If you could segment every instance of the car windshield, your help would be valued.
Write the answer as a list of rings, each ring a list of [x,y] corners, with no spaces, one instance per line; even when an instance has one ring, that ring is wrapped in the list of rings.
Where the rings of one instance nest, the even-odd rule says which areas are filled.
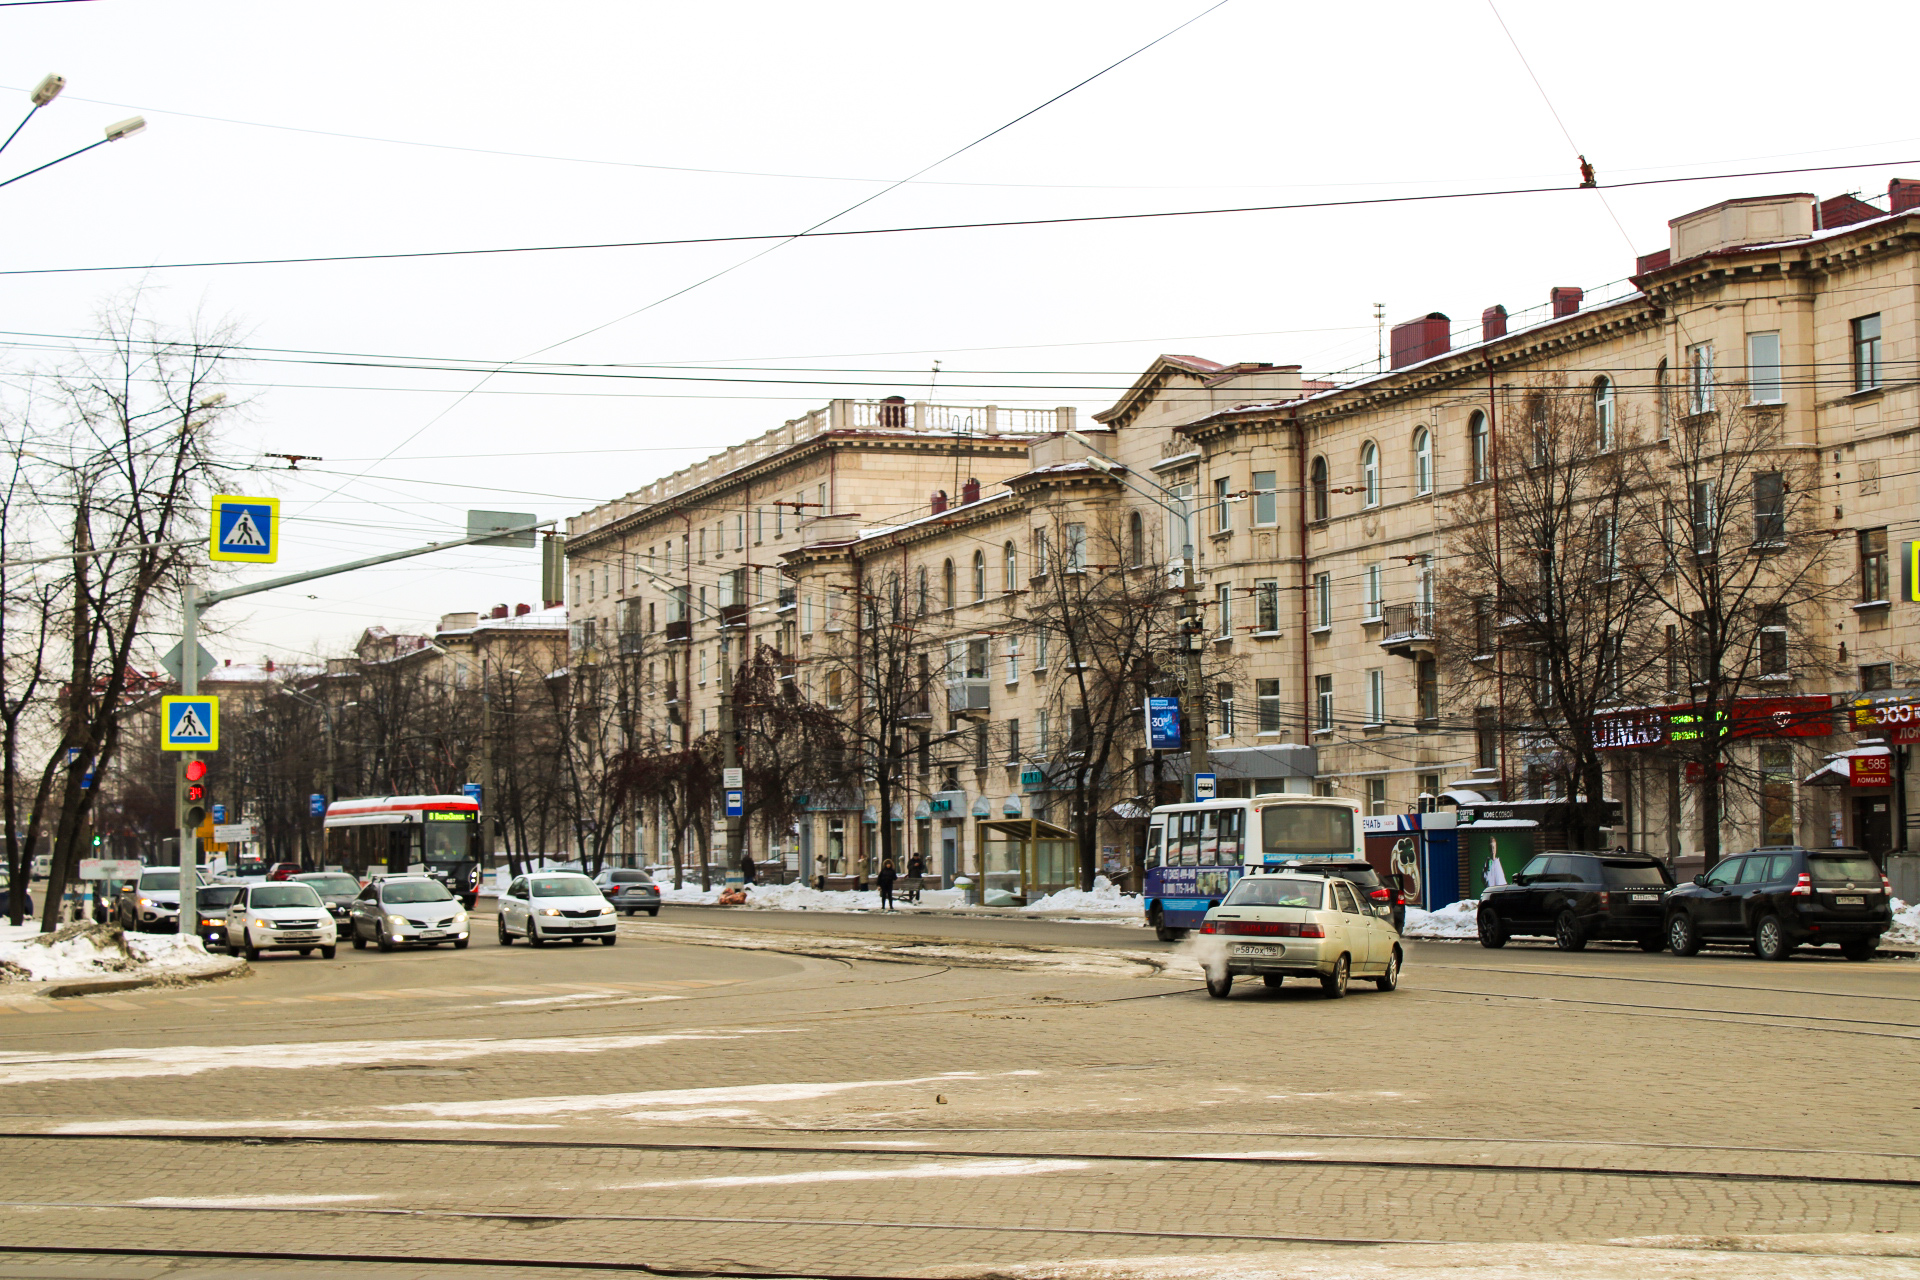
[[[249,901],[250,906],[256,908],[283,907],[314,907],[322,905],[314,889],[305,883],[283,882],[276,884],[257,886],[253,889]]]
[[[1261,811],[1262,847],[1264,853],[1303,856],[1349,854],[1354,851],[1353,828],[1354,814],[1347,808],[1327,805],[1275,804]]]
[[[631,869],[619,869],[612,872],[611,879],[612,883],[635,884],[647,884],[652,883],[652,877],[643,871]]]
[[[600,889],[584,875],[554,875],[536,877],[531,880],[531,897],[576,897],[597,895]]]
[[[177,891],[179,887],[179,871],[175,869],[142,871],[138,886],[143,890]]]
[[[1877,884],[1881,875],[1879,867],[1869,855],[1863,852],[1850,852],[1839,855],[1813,855],[1809,857],[1810,878],[1817,881],[1850,882],[1857,884]]]
[[[1323,898],[1324,885],[1318,881],[1266,876],[1248,876],[1238,881],[1221,905],[1228,907],[1242,907],[1257,906],[1320,909]]]
[[[384,886],[380,894],[386,903],[426,903],[448,901],[452,896],[444,886],[436,881],[422,880],[401,882]]]
[[[1603,863],[1603,877],[1605,885],[1610,889],[1620,889],[1656,886],[1665,887],[1671,883],[1662,864],[1651,862],[1608,861]]]
[[[196,900],[201,909],[230,906],[241,891],[242,886],[206,886],[197,890]]]
[[[359,893],[360,885],[355,878],[342,874],[313,874],[297,877],[299,882],[310,886],[318,893],[325,895],[353,895]]]

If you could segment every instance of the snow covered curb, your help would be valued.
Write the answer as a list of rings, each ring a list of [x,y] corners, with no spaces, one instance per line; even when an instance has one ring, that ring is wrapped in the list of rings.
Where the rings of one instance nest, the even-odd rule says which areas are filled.
[[[1144,920],[1144,904],[1140,896],[1121,893],[1103,877],[1096,877],[1095,888],[1089,892],[1075,889],[1058,891],[1023,907],[987,908],[991,910],[1053,918],[1069,915],[1077,919]],[[750,886],[745,908],[761,910],[849,913],[881,911],[879,891],[819,890],[802,883]],[[924,890],[916,904],[896,895],[895,908],[900,911],[929,910],[971,910],[964,892],[956,889],[934,890]],[[703,890],[691,885],[676,890],[663,882],[660,899],[667,904],[716,906],[722,887]]]
[[[1883,943],[1891,943],[1910,948],[1920,948],[1920,904],[1908,904],[1896,898],[1892,900],[1893,920],[1892,926],[1882,937]]]
[[[1406,910],[1403,936],[1416,939],[1472,939],[1477,937],[1477,916],[1479,904],[1477,900],[1466,900],[1430,912],[1409,906]]]
[[[116,925],[100,925],[89,921],[70,924],[51,935],[40,935],[36,925],[0,926],[0,984],[48,993],[99,982],[120,989],[163,981],[215,977],[236,971],[244,964],[235,958],[209,956],[198,937],[125,933]]]

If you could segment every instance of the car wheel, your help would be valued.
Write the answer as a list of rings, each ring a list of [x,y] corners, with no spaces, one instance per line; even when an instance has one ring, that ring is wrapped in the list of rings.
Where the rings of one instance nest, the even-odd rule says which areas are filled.
[[[1343,953],[1336,961],[1333,973],[1319,978],[1325,998],[1334,999],[1343,998],[1347,992],[1350,979],[1350,957]]]
[[[633,917],[637,913],[637,909],[627,909],[623,914],[629,918]]]
[[[572,944],[577,946],[583,944],[586,940],[584,937],[576,935],[571,940]]]
[[[1571,910],[1561,912],[1556,922],[1555,935],[1556,946],[1563,951],[1580,951],[1585,949],[1587,940],[1579,921]]]
[[[302,948],[297,952],[301,958],[310,958],[314,952],[314,948]]]
[[[1378,989],[1383,992],[1390,992],[1396,989],[1399,982],[1402,957],[1400,949],[1395,947],[1389,959],[1388,966],[1384,973],[1374,980]]]
[[[660,908],[657,906],[647,911],[650,919],[658,917]]]
[[[511,946],[514,937],[508,932],[503,915],[497,918],[497,939],[500,946]]]
[[[395,949],[396,942],[388,935],[387,929],[383,926],[377,931],[375,941],[380,951],[390,953]]]
[[[351,945],[356,950],[364,950],[367,944],[365,938],[360,935],[356,929],[351,938]]]
[[[1217,977],[1213,970],[1207,970],[1205,978],[1207,991],[1210,997],[1222,999],[1230,996],[1233,983],[1233,974],[1224,970],[1220,971]]]
[[[320,958],[323,960],[330,960],[340,953],[340,948],[337,945],[329,947],[324,947],[320,948]]]
[[[540,935],[534,922],[530,918],[527,922],[525,936],[530,947],[543,947],[545,940]]]
[[[1763,915],[1756,925],[1754,937],[1754,951],[1761,959],[1771,961],[1783,961],[1791,955],[1795,948],[1795,943],[1788,935],[1777,915]]]
[[[1483,907],[1477,915],[1477,931],[1480,944],[1485,948],[1496,949],[1506,946],[1508,936],[1496,913]]]
[[[617,939],[616,935],[607,935],[601,939],[604,945],[610,947],[616,945]]]
[[[1656,934],[1641,937],[1637,939],[1637,944],[1643,952],[1657,952],[1663,949],[1666,944],[1664,939],[1660,935]]]
[[[260,957],[260,952],[258,948],[252,944],[249,936],[243,946],[243,952],[246,959],[250,962],[257,962]]]
[[[1668,948],[1677,956],[1692,956],[1700,951],[1701,941],[1690,916],[1683,910],[1670,916],[1667,923],[1666,936]]]
[[[1849,961],[1863,962],[1872,960],[1876,954],[1879,938],[1875,936],[1870,938],[1850,940],[1841,944],[1842,955]]]
[[[453,943],[454,949],[461,950],[467,949],[470,939],[456,939]]]

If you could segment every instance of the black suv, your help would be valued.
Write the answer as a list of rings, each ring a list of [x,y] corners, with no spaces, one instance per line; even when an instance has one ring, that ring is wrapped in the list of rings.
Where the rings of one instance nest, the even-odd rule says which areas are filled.
[[[1506,885],[1488,887],[1477,916],[1478,938],[1484,947],[1499,948],[1515,935],[1551,936],[1561,950],[1578,951],[1595,939],[1632,941],[1648,952],[1664,946],[1662,899],[1674,882],[1664,863],[1650,857],[1622,852],[1604,853],[1558,852],[1536,856]]]
[[[1666,903],[1666,943],[1677,956],[1693,955],[1707,942],[1737,939],[1750,942],[1756,954],[1767,960],[1784,960],[1799,944],[1837,943],[1848,960],[1863,961],[1873,958],[1881,934],[1891,926],[1891,889],[1881,869],[1868,852],[1850,847],[1811,849],[1798,846],[1763,847],[1725,860],[1668,896]]]
[[[1390,918],[1396,931],[1403,931],[1406,906],[1405,895],[1397,884],[1383,879],[1373,867],[1364,860],[1350,859],[1304,860],[1288,860],[1285,867],[1310,874],[1343,878],[1360,888],[1364,905],[1383,918]]]

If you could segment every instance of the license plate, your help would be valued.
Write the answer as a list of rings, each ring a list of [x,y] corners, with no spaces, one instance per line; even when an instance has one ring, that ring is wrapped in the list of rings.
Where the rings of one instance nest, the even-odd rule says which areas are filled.
[[[305,942],[318,940],[318,935],[309,933],[291,934],[280,934],[280,940],[290,942]]]
[[[424,930],[420,936],[424,938],[436,938],[445,936],[446,930]]]
[[[1864,897],[1860,896],[1838,896],[1835,900],[1837,905],[1844,906],[1864,906]]]
[[[1277,954],[1278,949],[1272,946],[1248,944],[1233,944],[1230,949],[1230,954],[1246,956],[1272,956]]]
[[[1659,901],[1659,894],[1635,894],[1631,895],[1631,900],[1635,902],[1655,902]]]

